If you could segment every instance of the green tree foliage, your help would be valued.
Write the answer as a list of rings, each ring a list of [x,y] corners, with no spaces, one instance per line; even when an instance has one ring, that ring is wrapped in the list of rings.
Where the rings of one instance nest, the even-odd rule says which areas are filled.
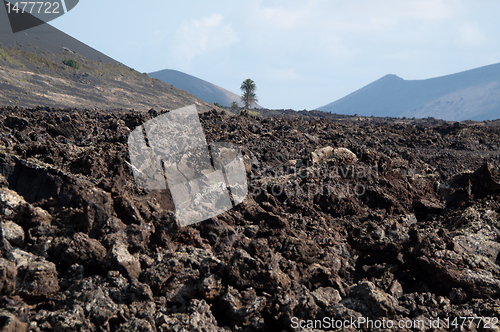
[[[233,101],[231,104],[231,109],[234,111],[238,110],[239,107],[236,101]]]
[[[76,60],[70,59],[65,60],[61,61],[66,65],[76,69],[79,69],[79,65]]]
[[[250,106],[258,101],[257,97],[255,93],[256,87],[256,85],[254,81],[250,79],[247,79],[242,82],[240,88],[243,92],[242,96],[242,100],[244,104],[247,110]]]

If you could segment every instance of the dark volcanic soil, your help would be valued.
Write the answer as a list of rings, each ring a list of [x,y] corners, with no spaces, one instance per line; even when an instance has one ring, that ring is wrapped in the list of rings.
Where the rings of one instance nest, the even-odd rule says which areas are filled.
[[[158,113],[33,109],[0,109],[0,249],[0,331],[215,331],[290,331],[303,329],[341,331],[491,331],[500,317],[500,199],[499,168],[500,126],[498,122],[471,123],[364,121],[336,121],[318,117],[272,117],[234,116],[216,111],[200,114],[208,142],[225,141],[239,145],[243,150],[250,194],[241,205],[215,218],[181,229],[177,224],[169,192],[143,192],[135,186],[127,150],[127,137],[132,130]],[[459,317],[476,317],[465,322]]]

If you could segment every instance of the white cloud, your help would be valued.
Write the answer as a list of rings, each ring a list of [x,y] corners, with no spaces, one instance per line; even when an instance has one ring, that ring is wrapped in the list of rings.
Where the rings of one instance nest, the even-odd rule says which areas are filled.
[[[249,20],[254,25],[259,26],[262,28],[268,29],[287,30],[299,27],[300,25],[309,23],[307,20],[307,14],[304,8],[293,9],[281,7],[265,7],[255,6],[249,16]]]
[[[431,21],[447,19],[455,15],[459,6],[458,2],[453,2],[438,0],[419,0],[411,1],[389,0],[377,1],[376,6],[374,1],[366,1],[365,3],[373,15],[384,17],[389,20],[403,20],[408,18],[422,20],[427,20]]]
[[[428,21],[446,20],[456,15],[461,9],[460,3],[456,1],[432,0],[415,0],[411,1],[391,0],[380,0],[376,1],[370,0],[347,1],[331,0],[333,1],[310,0],[308,1],[289,1],[273,6],[266,2],[264,6],[259,2],[253,6],[248,16],[249,22],[253,22],[255,26],[259,26],[266,29],[275,29],[288,30],[298,28],[304,28],[308,29],[315,28],[330,29],[356,32],[363,31],[371,31],[392,28],[399,23],[405,23],[409,19]]]
[[[286,2],[269,0],[271,1],[257,1],[250,6],[247,17],[247,31],[241,31],[245,43],[250,47],[265,49],[269,55],[273,54],[287,58],[301,53],[305,59],[307,52],[316,52],[325,53],[334,58],[345,60],[352,57],[363,49],[365,53],[367,48],[382,45],[381,50],[392,45],[407,45],[414,43],[427,46],[431,42],[449,40],[449,35],[445,36],[441,26],[450,22],[464,11],[459,0],[452,3],[448,0],[414,0],[410,1],[392,0],[360,0],[354,1],[332,0],[304,0],[300,1],[290,0]]]
[[[461,24],[457,27],[457,33],[455,41],[459,46],[468,47],[473,47],[481,45],[488,41],[485,35],[478,26],[469,22]]]
[[[193,25],[197,28],[215,27],[220,25],[221,24],[223,20],[223,16],[220,14],[212,14],[212,16],[203,18],[199,20],[193,20]]]
[[[198,20],[190,20],[184,23],[176,30],[172,50],[173,56],[179,67],[184,69],[188,68],[193,58],[209,52],[212,52],[231,45],[239,41],[238,36],[230,23],[223,23],[224,17],[220,14],[215,14]]]

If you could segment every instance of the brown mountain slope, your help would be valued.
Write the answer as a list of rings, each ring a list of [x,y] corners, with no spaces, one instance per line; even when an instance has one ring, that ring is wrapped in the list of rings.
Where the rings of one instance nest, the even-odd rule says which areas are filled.
[[[201,112],[214,107],[184,91],[140,73],[101,53],[47,24],[14,34],[9,26],[5,7],[0,5],[0,105],[30,107],[40,106],[111,109],[121,108],[126,109],[146,110],[151,108],[164,109],[174,109],[195,103]],[[63,60],[75,60],[79,68],[74,68],[63,64]]]

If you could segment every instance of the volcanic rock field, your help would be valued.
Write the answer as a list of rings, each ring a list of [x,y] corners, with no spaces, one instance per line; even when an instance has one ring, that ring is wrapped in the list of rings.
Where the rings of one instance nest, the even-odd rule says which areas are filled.
[[[100,111],[96,110],[0,107],[0,331],[160,331],[493,331],[500,328],[500,302],[500,121],[450,123],[431,119],[402,121],[362,118],[338,120],[314,116],[257,116],[214,110],[199,114],[207,142],[231,142],[241,148],[250,192],[244,202],[217,217],[185,227],[179,227],[169,190],[146,192],[135,185],[126,139],[133,129],[165,111]]]

